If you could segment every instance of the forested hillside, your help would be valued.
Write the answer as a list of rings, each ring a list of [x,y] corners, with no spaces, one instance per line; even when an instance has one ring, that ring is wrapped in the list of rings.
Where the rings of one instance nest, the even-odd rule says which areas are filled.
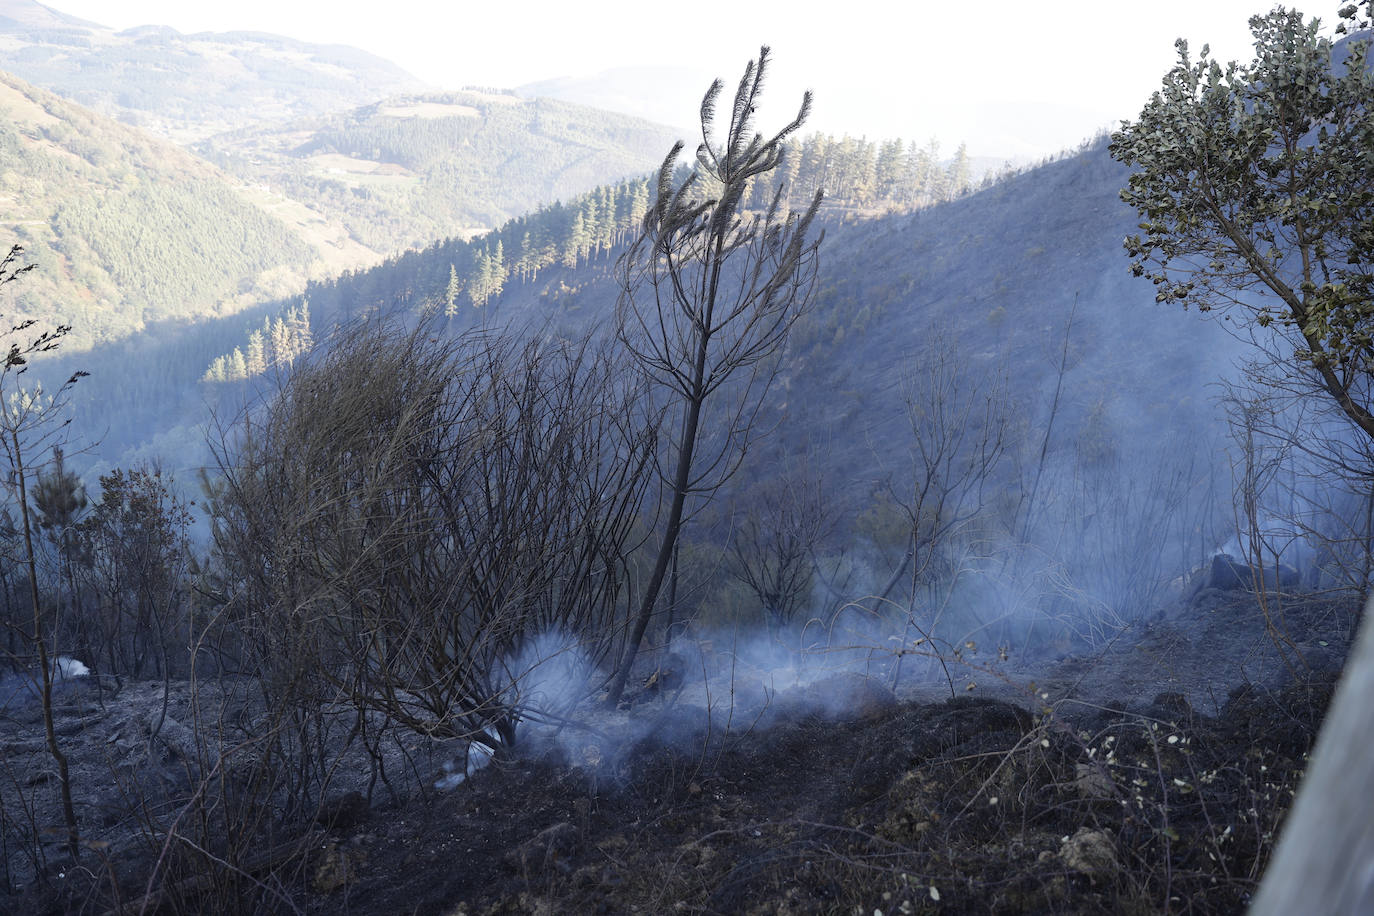
[[[903,382],[937,338],[956,350],[973,375],[1005,371],[1019,400],[1017,422],[1028,430],[1050,414],[1057,367],[1067,351],[1051,454],[1071,461],[1087,446],[1124,461],[1145,460],[1156,448],[1216,421],[1209,382],[1230,368],[1233,346],[1217,329],[1155,305],[1148,289],[1132,282],[1119,251],[1120,239],[1134,223],[1116,195],[1123,175],[1099,144],[941,205],[856,221],[846,205],[829,211],[816,308],[796,327],[771,409],[780,425],[762,449],[781,460],[813,445],[823,450],[818,462],[834,470],[851,505],[860,508],[905,449]],[[110,459],[144,441],[196,448],[204,398],[226,410],[245,393],[233,380],[260,370],[268,383],[284,365],[273,342],[308,313],[309,334],[326,342],[335,324],[376,311],[438,309],[455,329],[511,323],[571,331],[608,318],[617,294],[611,269],[649,199],[648,183],[637,179],[539,210],[471,241],[454,238],[396,256],[379,267],[312,284],[305,293],[222,320],[166,332],[171,343],[151,341],[61,364],[114,375],[110,382],[129,397],[102,398],[101,415],[120,417],[108,441]],[[162,365],[157,382],[126,367]]]
[[[7,316],[29,316],[74,325],[72,348],[133,333],[156,321],[202,315],[299,288],[313,267],[320,268],[318,252],[282,221],[252,200],[239,182],[169,142],[102,117],[11,76],[0,74],[0,197],[4,202],[2,229],[37,267],[6,311]]]
[[[238,177],[144,131],[111,120],[11,76],[0,74],[0,144],[6,158],[0,177],[0,197],[9,203],[0,222],[38,267],[19,293],[16,312],[73,324],[69,349],[121,336],[159,322],[233,311],[300,290],[307,280],[367,265],[407,244],[470,225],[496,225],[511,211],[534,207],[561,190],[582,188],[650,167],[665,142],[660,128],[573,106],[477,99],[491,116],[465,105],[409,99],[341,119],[314,139],[273,131],[274,142],[298,141],[300,155],[215,156],[247,173]],[[389,160],[358,168],[360,154]],[[506,147],[525,151],[514,159],[499,151]],[[526,111],[528,118],[509,115],[508,107]],[[495,205],[502,194],[515,201]]]
[[[346,226],[352,238],[383,256],[445,236],[483,232],[559,199],[565,200],[630,174],[642,174],[654,167],[673,138],[667,129],[636,119],[550,100],[525,100],[508,93],[460,92],[394,98],[345,113],[215,136],[196,147],[197,151],[244,180],[262,186]]]
[[[351,47],[315,45],[276,35],[243,32],[184,35],[169,27],[147,26],[120,32],[55,11],[31,0],[0,0],[0,68],[103,114],[184,143],[252,123],[275,122],[349,108],[390,95],[422,88],[421,82],[392,63]]]
[[[317,301],[322,314],[356,314],[361,308],[429,300],[441,302],[446,318],[458,318],[465,305],[483,307],[511,283],[531,283],[552,266],[570,268],[611,257],[637,233],[653,189],[647,177],[599,187],[565,203],[557,202],[506,222],[499,229],[471,238],[452,237],[396,256],[376,270],[348,273],[336,279],[312,284],[302,299]],[[952,160],[942,163],[935,141],[922,148],[896,139],[879,143],[814,134],[787,145],[780,170],[784,177],[782,207],[801,207],[819,191],[825,191],[824,212],[832,220],[856,215],[912,211],[959,198],[973,188],[967,151],[961,146]],[[261,373],[275,364],[272,357],[253,359],[248,354],[264,352],[261,342],[249,339],[245,348],[219,356],[205,375],[208,381],[231,381]],[[398,130],[389,137],[399,148],[393,155],[419,157],[435,134],[403,135]],[[765,211],[772,201],[773,182],[753,182],[745,196],[754,213]],[[989,188],[997,182],[990,175],[981,185]]]

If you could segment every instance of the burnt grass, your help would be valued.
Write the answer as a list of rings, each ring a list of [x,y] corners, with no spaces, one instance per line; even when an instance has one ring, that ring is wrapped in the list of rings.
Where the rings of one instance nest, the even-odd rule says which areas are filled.
[[[327,840],[316,872],[331,858],[357,857],[359,880],[310,906],[328,912],[491,913],[562,912],[849,913],[968,912],[972,913],[1239,912],[1245,908],[1296,786],[1332,688],[1329,679],[1270,691],[1238,690],[1218,719],[1196,714],[1179,695],[1163,695],[1145,710],[1103,712],[1073,724],[998,700],[962,697],[938,704],[907,704],[845,723],[811,715],[773,724],[739,739],[702,740],[700,753],[642,745],[612,780],[548,759],[510,761],[477,774],[466,788],[432,806],[408,809]]]
[[[1257,886],[1303,772],[1339,671],[1302,665],[1281,684],[1250,683],[1232,690],[1213,716],[1197,710],[1182,692],[1161,692],[1146,702],[1068,701],[1036,688],[905,703],[874,689],[853,718],[838,720],[799,704],[777,703],[751,722],[726,730],[704,720],[685,736],[649,737],[594,767],[547,746],[499,758],[451,792],[424,791],[401,803],[338,807],[333,816],[302,830],[293,856],[253,874],[220,874],[201,882],[185,870],[167,879],[166,894],[141,903],[143,868],[78,871],[0,902],[17,912],[258,912],[393,914],[615,913],[1242,913]],[[1321,644],[1342,658],[1354,617],[1344,608],[1341,640],[1332,632]],[[637,699],[647,711],[668,699],[643,695]],[[1072,671],[1082,660],[1069,655],[1059,665]]]

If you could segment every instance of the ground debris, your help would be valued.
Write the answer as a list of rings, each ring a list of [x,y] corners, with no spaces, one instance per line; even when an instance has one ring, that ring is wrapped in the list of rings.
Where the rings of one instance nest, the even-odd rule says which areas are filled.
[[[240,894],[240,912],[384,913],[675,912],[689,913],[1136,912],[1242,913],[1262,873],[1330,697],[1334,672],[1325,665],[1287,683],[1245,667],[1256,655],[1240,604],[1217,604],[1215,614],[1192,624],[1211,641],[1197,640],[1175,620],[1090,658],[1063,660],[1079,693],[1006,682],[1006,690],[931,702],[943,683],[922,697],[892,696],[887,678],[835,673],[806,685],[768,690],[764,712],[677,730],[653,729],[628,747],[608,744],[608,726],[574,738],[563,752],[531,745],[498,759],[451,792],[437,793],[417,774],[408,794],[369,793],[367,766],[347,768],[269,843],[236,849],[232,869],[211,881],[198,875],[216,860],[147,830],[130,798],[169,825],[207,771],[234,788],[248,744],[214,771],[212,753],[252,735],[229,726],[187,738],[195,704],[185,685],[130,684],[99,713],[91,704],[62,712],[89,858],[86,884],[61,865],[61,832],[42,835],[31,866],[15,846],[11,875],[33,873],[0,896],[0,912],[110,912],[133,901],[196,912]],[[52,760],[31,720],[0,717],[0,792],[24,793],[12,812],[56,810]],[[1312,622],[1296,639],[1343,658],[1339,613],[1316,605],[1290,608],[1289,619]],[[395,743],[399,762],[386,775],[433,773],[451,745],[436,745],[431,760],[412,736]],[[685,701],[669,690],[630,714],[654,722]],[[164,854],[179,865],[147,899],[148,866]],[[238,694],[197,699],[202,706],[235,710],[250,702]],[[1204,690],[1187,678],[1204,669],[1217,679]],[[1239,676],[1221,690],[1228,665]]]
[[[1090,875],[1109,872],[1117,867],[1117,857],[1114,840],[1109,830],[1081,827],[1071,836],[1065,838],[1060,848],[1058,855],[1069,868],[1081,874]]]

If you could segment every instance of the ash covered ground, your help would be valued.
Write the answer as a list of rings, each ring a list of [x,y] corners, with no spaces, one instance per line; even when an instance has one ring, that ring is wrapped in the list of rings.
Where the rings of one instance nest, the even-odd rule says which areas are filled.
[[[67,856],[55,768],[36,704],[13,704],[0,715],[5,912],[604,913],[1242,912],[1253,893],[1297,784],[1358,621],[1356,600],[1297,595],[1261,606],[1253,594],[1214,591],[1099,644],[1026,654],[975,647],[938,660],[884,649],[760,657],[718,639],[647,657],[628,702],[615,712],[584,702],[559,721],[527,724],[516,747],[478,768],[461,743],[396,733],[371,743],[341,732],[325,799],[244,847],[188,848],[183,817],[214,815],[186,802],[217,779],[230,782],[251,746],[256,716],[251,683],[116,683],[98,678],[59,694],[55,736],[68,756],[83,849],[76,864]],[[192,733],[197,717],[216,723],[214,746]]]

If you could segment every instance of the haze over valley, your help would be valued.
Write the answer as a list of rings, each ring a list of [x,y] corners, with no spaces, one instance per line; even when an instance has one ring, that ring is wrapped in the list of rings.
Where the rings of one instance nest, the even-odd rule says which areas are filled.
[[[656,911],[674,899],[690,912],[1243,912],[1257,896],[1356,633],[1374,569],[1374,391],[1369,380],[1374,125],[1367,0],[1341,12],[1163,7],[1149,23],[1067,1],[1018,26],[933,7],[889,14],[860,2],[828,35],[807,9],[740,12],[738,34],[776,23],[782,37],[701,74],[741,42],[689,18],[620,8],[445,12],[321,9],[0,0],[0,229],[10,237],[0,288],[11,348],[0,378],[0,842],[5,912],[389,912],[403,895],[420,913]],[[1169,44],[1206,28],[1218,44]]]

